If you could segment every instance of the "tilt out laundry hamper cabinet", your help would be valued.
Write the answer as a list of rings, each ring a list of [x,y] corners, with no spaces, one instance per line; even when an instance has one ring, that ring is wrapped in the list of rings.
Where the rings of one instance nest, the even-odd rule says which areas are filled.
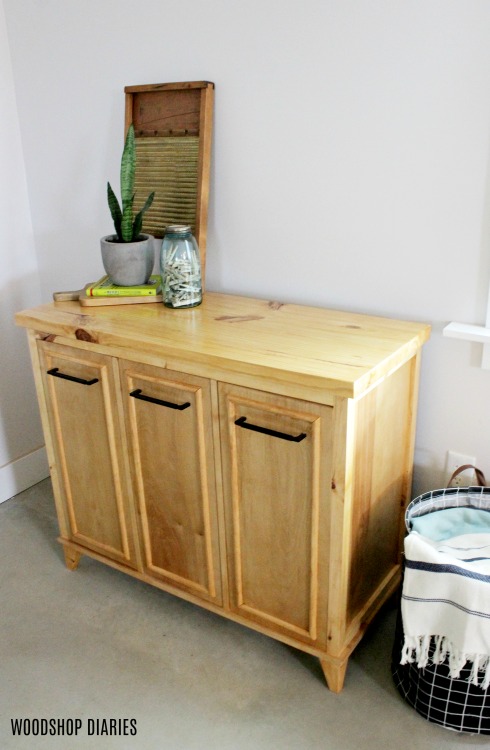
[[[318,657],[331,690],[342,690],[348,659],[371,619],[399,584],[404,511],[410,496],[420,351],[431,330],[423,324],[208,292],[199,307],[173,311],[160,303],[86,308],[75,301],[52,302],[17,314],[17,324],[27,328],[66,563],[72,570],[86,554],[119,570]]]

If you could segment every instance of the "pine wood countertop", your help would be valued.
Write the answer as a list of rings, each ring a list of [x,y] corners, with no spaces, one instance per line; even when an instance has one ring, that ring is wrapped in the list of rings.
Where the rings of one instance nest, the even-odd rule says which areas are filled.
[[[118,354],[160,359],[170,368],[170,361],[196,363],[205,368],[231,374],[240,373],[287,382],[344,397],[357,397],[413,356],[430,336],[430,325],[424,324],[225,294],[206,292],[201,306],[188,309],[168,309],[162,303],[83,308],[77,302],[57,302],[42,305],[17,313],[15,318],[18,325],[40,333],[52,340],[87,342],[102,347],[117,348]]]

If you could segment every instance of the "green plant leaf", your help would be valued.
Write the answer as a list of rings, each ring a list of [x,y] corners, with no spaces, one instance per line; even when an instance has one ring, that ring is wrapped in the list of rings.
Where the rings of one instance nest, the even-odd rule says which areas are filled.
[[[122,212],[117,198],[109,182],[107,184],[107,191],[108,203],[113,221],[116,233],[119,241],[122,241],[121,226],[122,216]]]
[[[121,169],[120,173],[121,191],[122,207],[124,212],[126,206],[131,202],[134,191],[134,183],[136,156],[134,127],[132,123],[128,129],[121,161]]]
[[[130,201],[124,205],[122,215],[121,228],[122,242],[131,242],[133,234],[133,196]]]
[[[144,205],[135,218],[133,225],[132,242],[136,240],[141,232],[144,213],[149,209],[152,204],[155,194],[153,191],[148,197]]]

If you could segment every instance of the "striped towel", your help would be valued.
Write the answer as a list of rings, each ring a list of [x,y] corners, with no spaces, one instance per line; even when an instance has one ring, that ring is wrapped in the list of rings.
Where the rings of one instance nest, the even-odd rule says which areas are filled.
[[[462,668],[467,662],[471,663],[470,681],[485,690],[490,686],[490,511],[467,508],[451,508],[414,519],[412,530],[405,540],[405,568],[402,595],[402,617],[405,640],[400,664],[416,662],[421,669],[429,663],[440,664],[447,658],[451,677],[458,678]]]

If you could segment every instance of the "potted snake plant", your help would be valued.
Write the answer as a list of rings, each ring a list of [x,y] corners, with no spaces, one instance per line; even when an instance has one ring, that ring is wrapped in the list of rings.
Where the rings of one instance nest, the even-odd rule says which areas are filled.
[[[122,286],[133,286],[147,283],[152,272],[154,264],[154,255],[153,236],[142,232],[143,216],[150,207],[154,198],[154,191],[149,195],[140,211],[134,216],[133,210],[136,152],[134,127],[132,123],[128,129],[121,161],[120,180],[121,200],[120,204],[109,182],[107,184],[107,193],[108,203],[114,224],[115,233],[101,238],[101,251],[104,268],[114,284]]]

